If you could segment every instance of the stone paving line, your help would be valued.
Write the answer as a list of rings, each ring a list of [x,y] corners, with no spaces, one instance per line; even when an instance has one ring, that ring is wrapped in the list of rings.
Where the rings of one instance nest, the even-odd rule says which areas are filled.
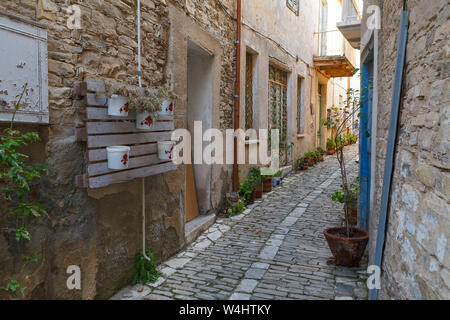
[[[340,175],[336,158],[328,155],[325,161],[308,170],[288,175],[283,181],[283,185],[264,195],[263,199],[246,208],[243,214],[230,218],[221,218],[184,250],[158,267],[161,275],[155,284],[147,284],[142,292],[138,292],[140,285],[125,287],[111,299],[139,300],[165,300],[169,299],[200,300],[228,299],[232,300],[321,299],[351,300],[356,299],[367,299],[366,274],[364,266],[356,268],[335,267],[332,256],[322,232],[325,228],[342,224],[343,219],[342,206],[331,200],[331,193],[340,188]],[[357,145],[347,147],[346,155],[349,177],[354,180],[358,172],[357,157]]]

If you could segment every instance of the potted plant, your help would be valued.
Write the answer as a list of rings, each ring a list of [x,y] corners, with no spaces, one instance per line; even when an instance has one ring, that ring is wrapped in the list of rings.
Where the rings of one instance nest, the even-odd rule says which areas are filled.
[[[272,183],[273,187],[280,186],[281,186],[282,182],[282,171],[280,170],[276,172],[272,179]]]
[[[329,155],[333,155],[335,152],[336,144],[334,140],[334,139],[331,138],[327,140],[327,154]]]
[[[317,150],[315,151],[314,152],[316,159],[316,163],[321,162],[325,161],[324,160],[323,156],[320,151]]]
[[[298,157],[296,161],[296,168],[299,170],[307,170],[308,168],[308,162],[307,158],[303,157]]]
[[[172,141],[159,141],[158,144],[158,158],[161,160],[165,160],[165,161],[169,160],[173,160],[174,154],[173,152],[176,144],[176,142]]]
[[[352,204],[357,197],[358,192],[348,182],[345,160],[343,149],[340,145],[343,126],[360,107],[359,98],[352,98],[356,91],[350,88],[348,95],[358,106],[353,112],[344,119],[337,128],[334,139],[338,148],[336,156],[339,164],[341,175],[342,185],[342,191],[333,194],[333,198],[344,203],[344,217],[345,222],[343,227],[335,227],[329,228],[323,231],[325,237],[332,253],[337,263],[335,264],[350,267],[354,267],[358,266],[363,255],[368,242],[369,235],[367,231],[356,227],[352,226],[350,219],[352,214],[350,213]]]
[[[108,98],[108,115],[110,116],[127,117],[128,115],[130,105],[129,92],[129,87],[125,84],[113,84],[107,83],[105,86],[106,95]]]
[[[263,192],[263,186],[261,174],[260,169],[257,167],[252,167],[249,172],[248,177],[249,181],[251,181],[254,185],[255,194],[255,198],[258,199],[262,198]]]
[[[306,152],[304,155],[304,156],[307,160],[308,162],[308,166],[311,167],[315,165],[317,160],[316,157],[315,153],[310,151],[311,152]]]
[[[254,193],[255,188],[253,183],[249,180],[248,180],[245,182],[240,184],[239,188],[239,192],[240,196],[244,199],[246,204],[253,204],[255,200],[255,191]]]
[[[348,208],[347,213],[348,217],[347,218],[351,226],[356,226],[357,222],[357,206],[358,192],[359,192],[357,184],[352,184],[349,189],[348,191],[348,195],[347,200],[342,190],[335,191],[332,195],[332,200],[340,203],[343,204],[346,202]]]
[[[136,113],[136,128],[140,130],[151,130],[157,118],[157,113],[161,107],[161,101],[157,95],[154,90],[145,89],[143,93],[138,94],[134,95],[130,98],[130,110]]]
[[[174,102],[177,98],[177,96],[172,92],[174,91],[170,90],[168,86],[164,86],[159,89],[157,93],[157,96],[160,101],[161,105],[161,108],[157,111],[158,115],[173,115],[174,107]]]
[[[263,184],[263,192],[266,193],[267,193],[272,191],[272,176],[269,176],[265,175],[267,176],[262,176]]]
[[[111,147],[107,147],[107,156],[108,168],[114,170],[116,170],[127,169],[129,164],[129,159],[130,147],[126,146],[109,146]]]

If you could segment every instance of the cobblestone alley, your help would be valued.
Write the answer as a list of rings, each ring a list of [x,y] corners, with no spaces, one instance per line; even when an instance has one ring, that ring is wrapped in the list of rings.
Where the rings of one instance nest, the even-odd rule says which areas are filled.
[[[284,179],[283,186],[279,187],[249,208],[242,214],[229,219],[220,219],[184,251],[164,263],[160,267],[161,276],[156,283],[139,291],[140,285],[125,288],[115,295],[113,299],[240,299],[365,299],[367,295],[364,266],[356,269],[337,267],[333,264],[333,259],[322,232],[326,227],[339,225],[342,218],[342,207],[331,200],[330,194],[340,186],[340,178],[337,162],[334,156],[327,156],[325,161],[306,171],[289,175]],[[351,178],[355,178],[358,170],[357,157],[357,145],[348,148],[346,155]]]

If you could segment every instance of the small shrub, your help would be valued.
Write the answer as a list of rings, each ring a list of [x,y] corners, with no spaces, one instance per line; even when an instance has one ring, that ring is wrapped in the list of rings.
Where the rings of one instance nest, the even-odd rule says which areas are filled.
[[[142,251],[136,256],[135,265],[134,265],[136,272],[132,282],[135,284],[139,283],[144,285],[149,282],[154,283],[158,279],[159,275],[158,271],[156,269],[155,260],[154,256],[151,251],[147,249],[146,254],[151,260],[147,260],[142,253]]]

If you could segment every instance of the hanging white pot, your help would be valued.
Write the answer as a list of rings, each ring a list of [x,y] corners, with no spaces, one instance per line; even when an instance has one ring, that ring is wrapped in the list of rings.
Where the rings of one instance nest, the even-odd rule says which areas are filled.
[[[136,113],[136,128],[140,130],[150,130],[152,129],[154,125],[154,121],[153,117],[149,112],[145,111],[144,112]]]
[[[171,101],[167,100],[163,100],[162,105],[162,107],[160,111],[157,111],[157,114],[160,115],[173,115],[174,105],[175,104]]]
[[[111,116],[117,116],[124,117],[128,116],[129,106],[129,99],[126,97],[113,94],[109,100],[108,98],[108,115]]]
[[[173,154],[174,148],[176,143],[173,141],[161,141],[163,142],[158,142],[158,156],[160,160],[173,160],[174,152]]]
[[[129,159],[130,147],[126,146],[109,146],[111,147],[107,147],[107,152],[108,168],[113,170],[128,169]]]

